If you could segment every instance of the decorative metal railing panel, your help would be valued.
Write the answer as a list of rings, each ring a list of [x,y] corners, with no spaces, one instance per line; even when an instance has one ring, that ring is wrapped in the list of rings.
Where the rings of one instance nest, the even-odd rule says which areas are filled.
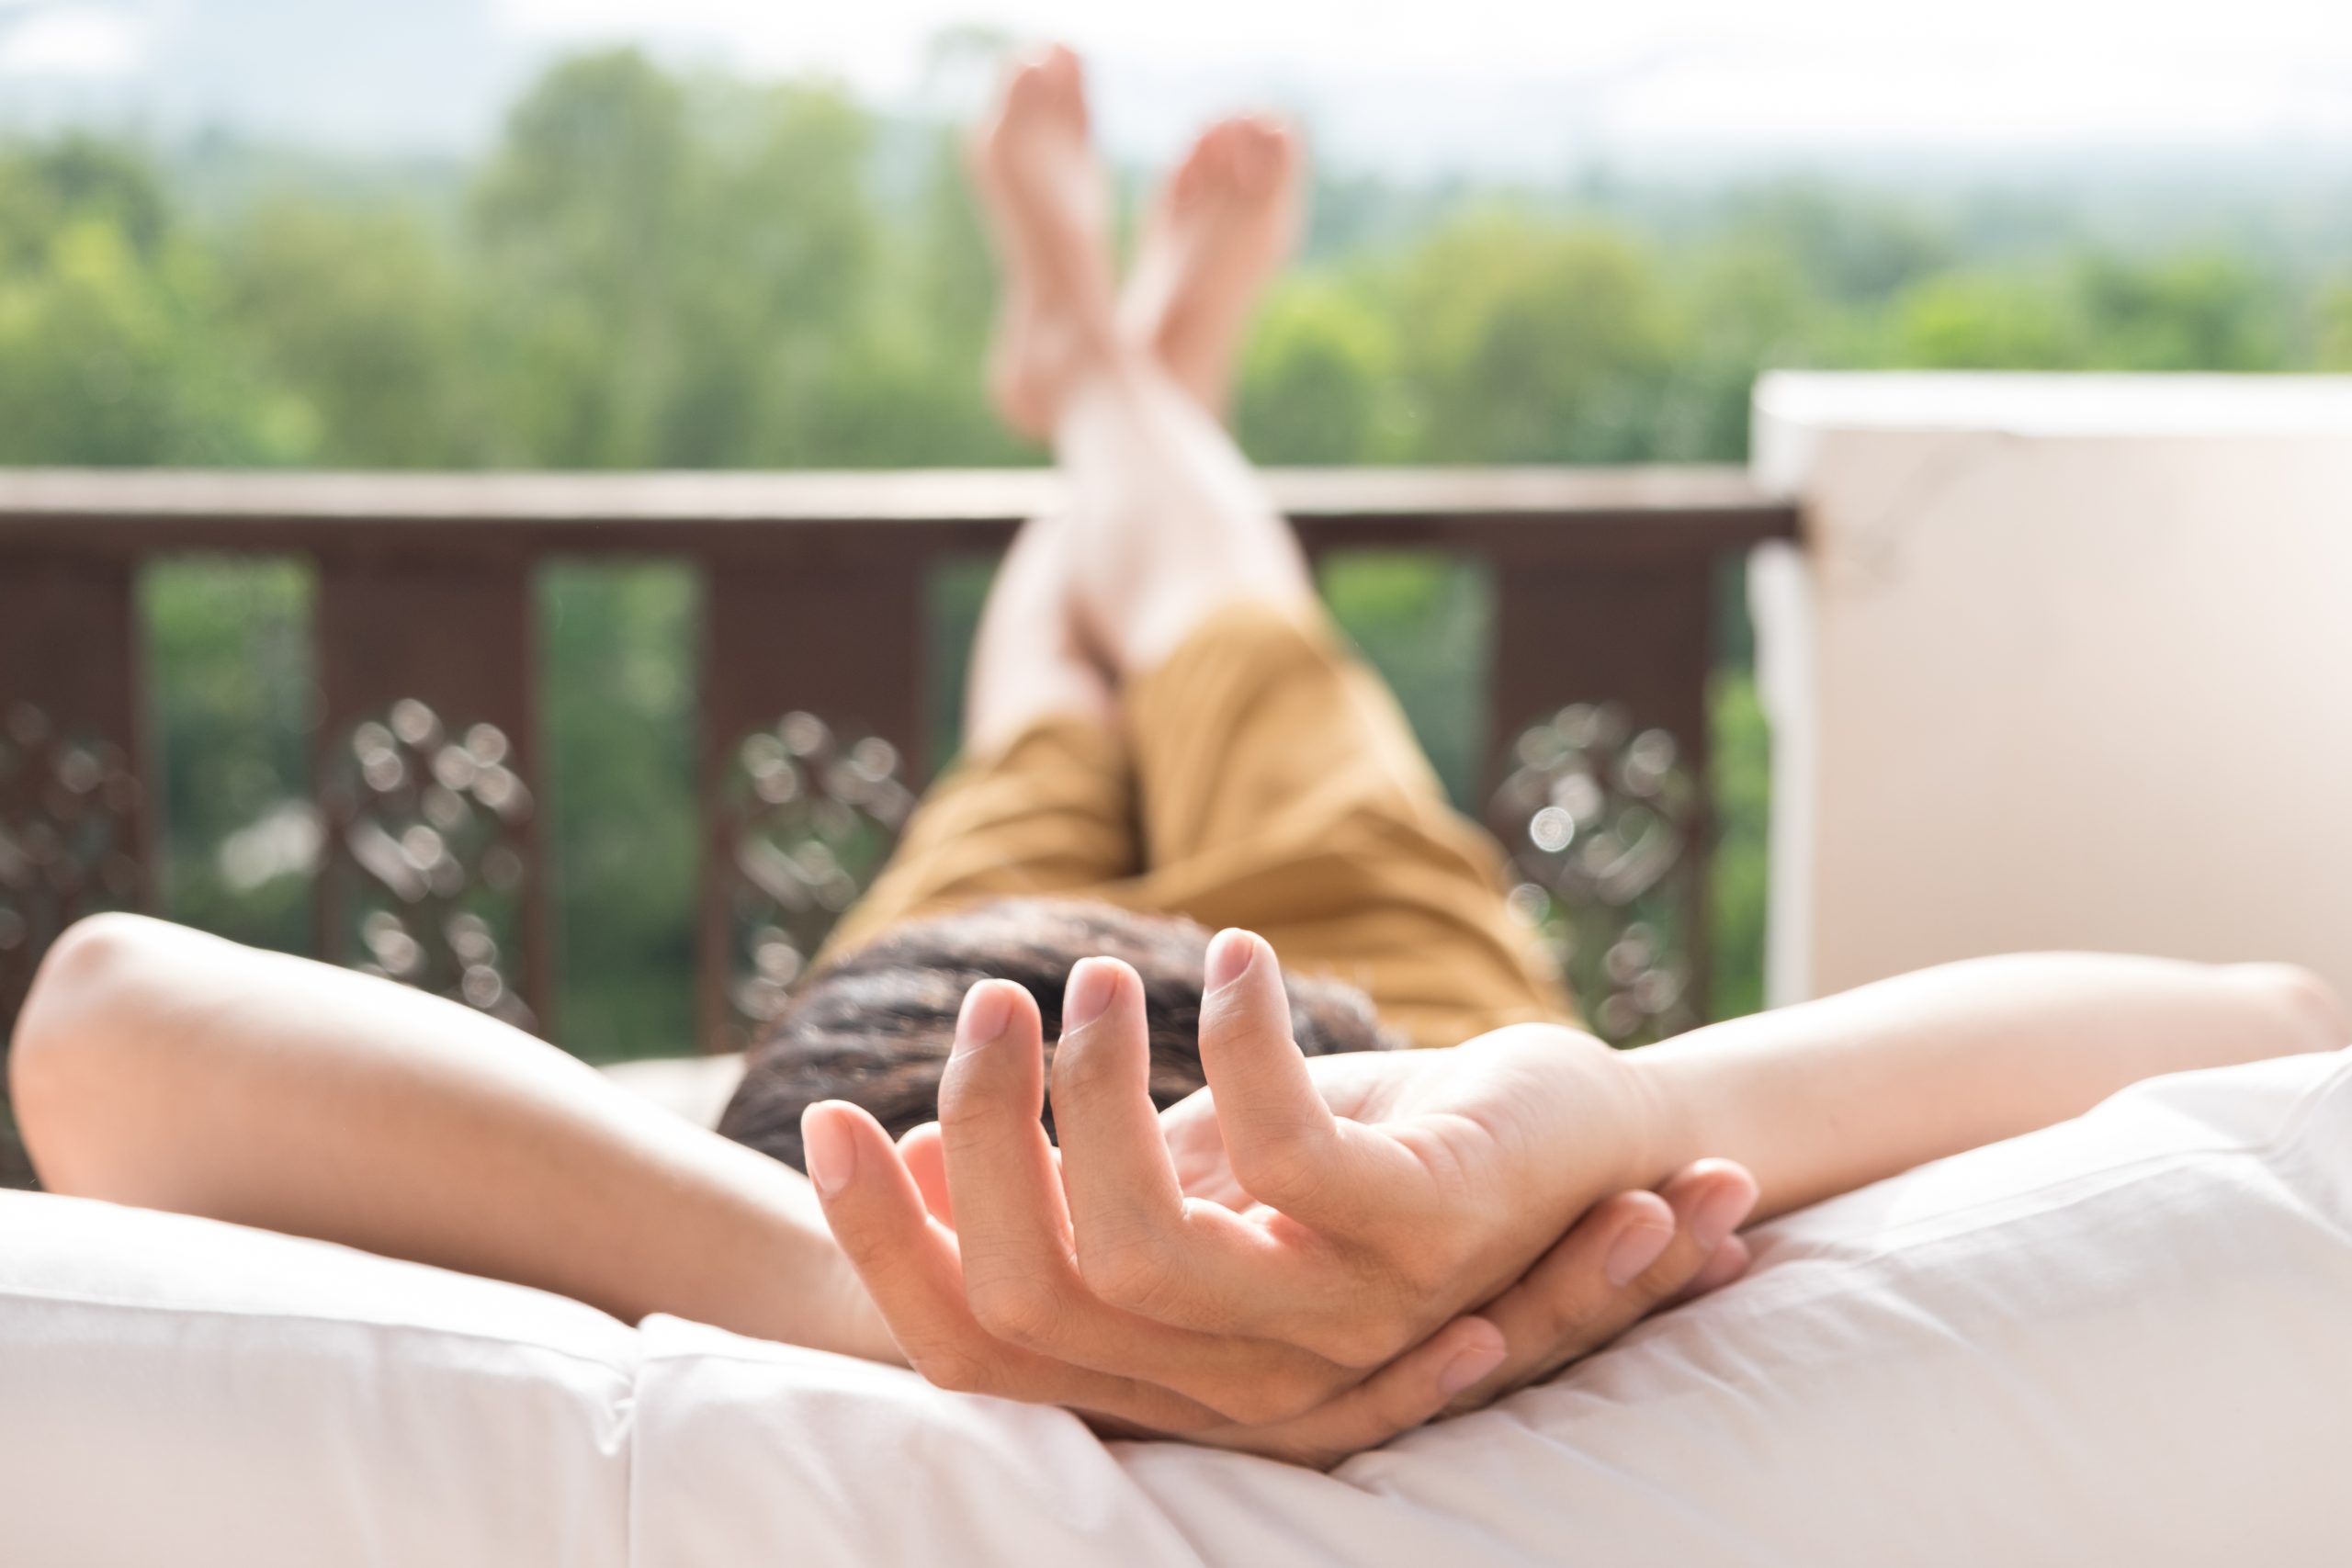
[[[1700,1021],[1690,938],[1704,829],[1698,784],[1679,762],[1676,739],[1661,728],[1635,730],[1617,705],[1576,704],[1521,731],[1511,750],[1515,766],[1492,796],[1488,823],[1505,846],[1516,882],[1509,896],[1513,911],[1540,932],[1555,957],[1589,1027],[1612,1044],[1635,1044],[1679,1032]]]
[[[359,958],[356,967],[446,996],[527,1030],[538,1021],[522,994],[510,955],[521,952],[528,866],[520,838],[537,807],[533,793],[510,765],[511,742],[501,728],[482,722],[454,729],[421,700],[405,699],[353,728],[324,793],[328,851],[348,873],[331,915]]]
[[[143,794],[122,745],[108,739],[61,733],[47,713],[30,702],[17,701],[0,718],[0,1031],[16,1015],[46,947],[73,921],[93,912],[135,907],[141,891],[137,821]],[[0,1082],[0,1186],[26,1184],[30,1173],[6,1108],[5,1082]]]
[[[1634,729],[1616,705],[1575,704],[1521,731],[1510,751],[1516,765],[1494,794],[1487,821],[1505,847],[1515,879],[1509,903],[1553,953],[1589,1028],[1612,1043],[1627,1046],[1666,1037],[1699,1022],[1688,930],[1702,834],[1697,786],[1665,729]],[[730,999],[741,1038],[751,1038],[778,1015],[838,919],[878,873],[916,798],[899,780],[896,749],[872,737],[844,745],[818,716],[798,712],[741,741],[728,827],[737,876]]]
[[[61,735],[45,712],[28,702],[17,702],[0,721],[0,999],[21,997],[41,950],[73,919],[97,910],[128,907],[136,900],[140,879],[133,827],[142,794],[121,746],[108,739]]]
[[[869,736],[845,741],[818,716],[797,711],[741,740],[724,808],[734,884],[729,892],[731,1043],[746,1043],[776,1017],[834,925],[878,874],[916,801],[901,776],[901,758],[889,741]]]

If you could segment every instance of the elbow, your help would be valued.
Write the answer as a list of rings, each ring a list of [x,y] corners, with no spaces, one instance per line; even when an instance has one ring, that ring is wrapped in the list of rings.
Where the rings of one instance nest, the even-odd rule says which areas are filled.
[[[2334,1052],[2352,1043],[2352,1016],[2334,988],[2319,976],[2297,965],[2278,964],[2236,965],[2239,974],[2260,991],[2267,1015],[2275,1017],[2286,1044],[2280,1055]]]
[[[45,953],[17,1021],[6,1058],[7,1090],[35,1167],[53,1185],[53,1170],[83,1141],[80,1131],[103,1115],[119,1083],[124,1050],[136,1047],[143,1032],[122,1026],[141,1003],[148,956],[168,926],[131,914],[103,914],[84,919],[67,929]]]

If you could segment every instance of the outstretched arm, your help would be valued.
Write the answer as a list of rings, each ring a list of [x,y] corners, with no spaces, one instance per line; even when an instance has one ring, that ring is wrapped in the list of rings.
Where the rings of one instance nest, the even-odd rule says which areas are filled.
[[[1698,1150],[1746,1162],[1762,1185],[1759,1216],[1799,1207],[1945,1155],[2001,1140],[2080,1113],[2118,1089],[2147,1077],[2352,1044],[2352,1027],[2326,987],[2304,971],[2279,964],[2209,965],[2123,954],[2041,953],[1984,958],[1939,966],[1798,1006],[1702,1029],[1629,1056],[1660,1141],[1646,1160],[1660,1169]]]
[[[75,925],[49,953],[18,1025],[10,1066],[16,1103],[37,1168],[50,1190],[271,1228],[558,1292],[631,1320],[670,1312],[744,1333],[890,1359],[894,1346],[826,1229],[806,1180],[787,1168],[644,1102],[561,1051],[467,1008],[392,983],[237,944],[159,921],[117,914]]]

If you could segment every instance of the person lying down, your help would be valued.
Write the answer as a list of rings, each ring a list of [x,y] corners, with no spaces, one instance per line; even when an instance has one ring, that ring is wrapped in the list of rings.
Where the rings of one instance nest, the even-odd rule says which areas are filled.
[[[47,956],[17,1030],[10,1076],[27,1145],[51,1190],[258,1225],[561,1292],[633,1322],[654,1313],[906,1366],[947,1387],[1071,1406],[1114,1434],[1178,1437],[1320,1465],[1548,1375],[1665,1303],[1736,1278],[1747,1259],[1738,1227],[1941,1156],[2068,1118],[2145,1076],[2340,1047],[2352,1032],[2327,989],[2301,970],[2070,953],[1984,958],[1617,1053],[1579,1031],[1558,980],[1503,902],[1497,847],[1448,809],[1392,698],[1326,624],[1297,543],[1217,422],[1236,342],[1296,227],[1299,147],[1278,123],[1237,118],[1208,130],[1160,194],[1125,292],[1114,288],[1105,201],[1075,57],[1056,49],[1012,72],[974,154],[1008,279],[992,386],[1007,421],[1053,443],[1070,502],[1023,527],[993,584],[974,651],[964,761],[925,798],[895,856],[757,1052],[717,1134],[649,1105],[559,1050],[447,999],[131,916],[102,916],[72,928]]]

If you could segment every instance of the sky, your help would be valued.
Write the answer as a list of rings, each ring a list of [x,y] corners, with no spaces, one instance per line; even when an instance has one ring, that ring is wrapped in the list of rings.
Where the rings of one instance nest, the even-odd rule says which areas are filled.
[[[514,87],[554,53],[608,41],[637,41],[666,56],[760,73],[828,72],[885,106],[958,108],[970,83],[927,68],[930,40],[956,27],[1072,41],[1089,57],[1105,139],[1133,155],[1163,152],[1204,115],[1238,103],[1272,103],[1304,116],[1328,156],[1389,173],[1524,173],[1581,162],[1934,152],[2014,158],[2052,152],[2352,157],[2352,0],[1973,0],[1965,7],[1912,7],[1874,0],[1657,0],[1598,7],[1506,0],[1199,0],[1156,6],[1092,0],[0,0],[0,115],[112,118],[167,129],[210,122],[340,147],[462,152],[488,135]]]

